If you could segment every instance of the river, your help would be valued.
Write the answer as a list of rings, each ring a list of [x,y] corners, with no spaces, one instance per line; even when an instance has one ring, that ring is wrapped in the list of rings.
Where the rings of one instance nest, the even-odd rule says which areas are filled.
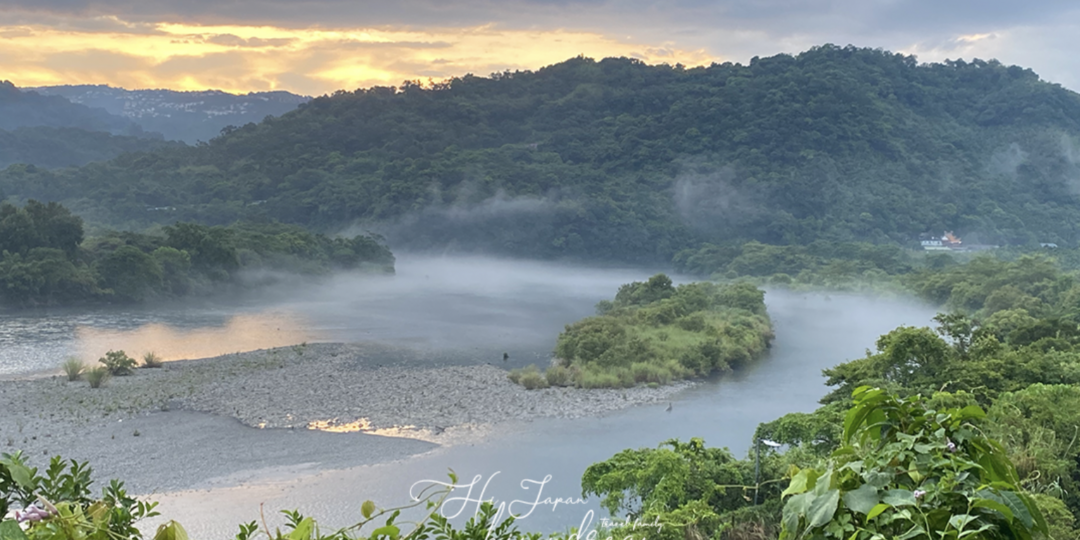
[[[561,327],[593,312],[595,302],[612,297],[620,284],[648,278],[651,272],[639,269],[604,269],[479,258],[400,257],[396,277],[339,276],[316,283],[289,283],[234,297],[134,309],[58,310],[0,314],[0,375],[15,377],[53,369],[69,354],[90,360],[113,348],[137,355],[151,350],[168,359],[200,357],[307,341],[376,341],[442,351],[442,363],[490,362],[512,367],[547,361]],[[490,479],[483,497],[506,501],[535,499],[540,485],[527,482],[549,479],[542,497],[580,498],[580,476],[587,466],[627,448],[655,447],[669,438],[701,437],[711,446],[726,446],[738,457],[747,455],[755,426],[791,411],[812,411],[826,391],[821,370],[863,355],[880,335],[900,325],[929,325],[935,310],[911,301],[857,296],[767,291],[766,302],[778,336],[768,356],[734,376],[701,384],[678,395],[671,405],[637,407],[599,418],[537,420],[498,434],[483,444],[445,448],[403,461],[333,472],[314,472],[299,480],[293,476],[258,488],[164,495],[162,510],[180,522],[198,524],[191,532],[217,537],[234,535],[234,524],[255,517],[228,513],[209,520],[205,508],[264,501],[268,508],[299,508],[339,526],[357,519],[360,502],[369,497],[384,505],[407,502],[410,485],[426,479],[443,480],[452,468],[465,483],[480,478],[475,497]],[[594,500],[583,505],[541,506],[519,524],[527,530],[563,530],[580,524],[587,512],[598,508]]]

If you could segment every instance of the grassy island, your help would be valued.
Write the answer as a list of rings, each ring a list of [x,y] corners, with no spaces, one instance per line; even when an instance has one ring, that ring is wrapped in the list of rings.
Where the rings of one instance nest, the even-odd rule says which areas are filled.
[[[602,387],[630,387],[640,384],[666,384],[670,381],[730,372],[761,356],[771,344],[773,333],[764,302],[764,292],[747,283],[723,285],[703,282],[674,286],[666,275],[658,274],[646,281],[622,285],[613,301],[602,301],[597,306],[598,314],[569,325],[559,337],[555,351],[556,361],[542,374],[535,366],[510,373],[511,379],[529,388],[553,386]]]

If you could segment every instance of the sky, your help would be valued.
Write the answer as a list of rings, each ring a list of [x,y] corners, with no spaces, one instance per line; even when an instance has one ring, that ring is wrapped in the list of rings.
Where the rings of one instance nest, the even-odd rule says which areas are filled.
[[[713,62],[748,62],[752,57],[797,52],[826,43],[878,48],[915,55],[923,62],[979,58],[1030,67],[1046,80],[1080,91],[1080,2],[1069,0],[769,0],[313,0],[0,0],[0,77],[23,87],[69,84],[106,84],[128,88],[217,89],[233,92],[284,90],[311,96],[374,86],[399,85],[403,80],[438,81],[467,74],[483,75],[510,70],[533,70],[580,55],[596,58],[615,56],[634,57],[651,64],[707,65]]]

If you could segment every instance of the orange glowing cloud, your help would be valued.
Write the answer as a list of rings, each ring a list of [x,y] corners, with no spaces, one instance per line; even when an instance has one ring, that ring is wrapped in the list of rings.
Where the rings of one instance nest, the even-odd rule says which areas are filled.
[[[489,25],[466,28],[317,28],[297,29],[262,26],[129,23],[115,17],[100,17],[74,28],[40,25],[0,26],[0,70],[4,77],[24,87],[66,84],[108,84],[130,88],[217,89],[233,92],[281,90],[312,94],[379,85],[396,85],[405,80],[440,80],[469,73],[484,75],[505,70],[534,69],[582,54],[593,57],[627,56],[651,63],[702,65],[717,59],[702,50],[683,50],[671,44],[636,43],[593,32],[562,30],[512,30]]]

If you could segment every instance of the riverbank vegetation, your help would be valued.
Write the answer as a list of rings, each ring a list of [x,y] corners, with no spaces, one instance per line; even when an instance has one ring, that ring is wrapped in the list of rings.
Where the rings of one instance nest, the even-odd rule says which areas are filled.
[[[675,287],[667,275],[657,274],[645,282],[635,282],[621,286],[613,301],[601,301],[597,307],[598,314],[570,325],[560,334],[555,350],[555,361],[542,376],[537,368],[511,372],[511,379],[529,388],[541,388],[550,385],[589,388],[609,388],[630,387],[640,384],[666,384],[672,381],[731,372],[758,358],[765,353],[773,337],[771,324],[765,310],[764,293],[751,285],[743,283],[724,285],[709,283],[692,283]]]
[[[912,284],[926,288],[922,294],[954,309],[936,317],[936,329],[901,327],[881,337],[867,357],[843,363],[825,372],[832,390],[814,413],[793,413],[758,427],[754,440],[762,455],[760,482],[746,481],[755,463],[704,446],[703,441],[671,442],[658,449],[629,450],[590,468],[582,482],[585,491],[602,497],[606,507],[647,522],[660,521],[680,531],[669,536],[646,531],[645,538],[792,538],[950,538],[1077,538],[1080,500],[1080,452],[1077,408],[1080,404],[1080,308],[1076,279],[1046,258],[1023,256],[1011,261],[980,257],[965,265],[911,274]],[[761,439],[785,445],[782,452],[760,443]],[[762,504],[748,503],[756,490]]]
[[[9,307],[111,302],[127,303],[198,295],[240,284],[254,270],[272,270],[315,275],[339,269],[393,272],[394,257],[378,237],[361,235],[350,238],[335,238],[308,232],[298,227],[273,223],[247,223],[212,227],[190,223],[174,223],[146,233],[103,231],[86,238],[82,220],[60,204],[30,201],[24,206],[0,204],[0,306]]]

